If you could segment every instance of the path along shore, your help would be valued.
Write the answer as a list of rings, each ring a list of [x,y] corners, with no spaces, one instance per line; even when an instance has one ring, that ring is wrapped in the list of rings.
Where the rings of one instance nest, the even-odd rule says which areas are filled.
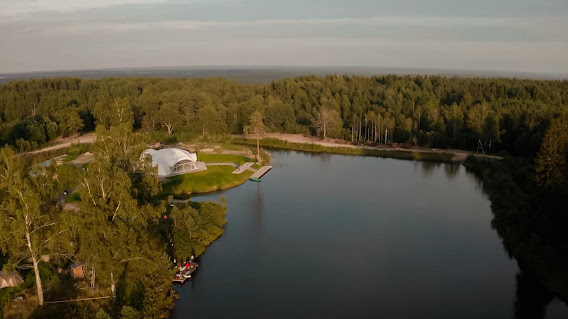
[[[451,149],[439,149],[420,147],[415,146],[411,148],[392,147],[387,145],[378,145],[374,146],[366,145],[354,145],[347,141],[336,139],[327,139],[323,140],[315,137],[309,137],[299,134],[266,133],[261,135],[261,139],[266,138],[270,138],[282,140],[293,143],[308,144],[314,144],[326,147],[341,147],[358,149],[377,150],[399,151],[404,152],[444,153],[449,153],[453,155],[452,161],[461,162],[465,160],[469,154],[480,157],[495,159],[503,159],[499,156],[480,154],[473,152]],[[232,135],[237,138],[255,139],[255,135]]]

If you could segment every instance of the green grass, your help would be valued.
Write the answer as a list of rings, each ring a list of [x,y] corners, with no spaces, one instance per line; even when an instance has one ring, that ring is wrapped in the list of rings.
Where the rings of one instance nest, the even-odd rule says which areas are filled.
[[[73,160],[80,156],[80,154],[70,154],[66,156],[63,160],[63,162],[68,162]]]
[[[254,164],[253,163],[252,168],[257,169],[257,170],[261,168],[262,166],[258,164]]]
[[[451,153],[441,152],[426,152],[414,151],[392,150],[379,150],[345,147],[326,147],[318,144],[308,143],[295,143],[272,138],[266,138],[259,141],[262,147],[269,147],[309,152],[365,156],[372,156],[386,158],[391,158],[409,160],[436,161],[448,162],[452,161],[453,156]],[[252,145],[256,145],[256,140],[251,139],[236,138],[232,141],[237,144]]]
[[[81,197],[80,197],[79,193],[75,192],[70,194],[69,194],[65,197],[65,201],[68,203],[77,203],[81,201]]]
[[[241,174],[232,174],[235,168],[231,166],[211,166],[205,171],[174,176],[169,178],[162,186],[164,195],[176,194],[201,193],[210,192],[234,187],[242,184],[252,175],[252,171],[246,171]]]
[[[208,163],[222,163],[226,162],[239,164],[241,165],[249,161],[254,161],[254,159],[251,159],[244,156],[239,155],[223,154],[200,153],[198,155],[198,160]]]

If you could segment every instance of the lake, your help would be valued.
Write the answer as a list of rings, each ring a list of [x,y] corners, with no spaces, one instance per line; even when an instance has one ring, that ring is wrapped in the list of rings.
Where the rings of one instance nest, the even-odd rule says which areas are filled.
[[[218,193],[196,197],[195,200],[217,199],[223,193],[228,201],[227,223],[224,234],[199,258],[200,267],[190,282],[174,286],[180,296],[170,318],[433,318],[514,318],[516,297],[524,291],[516,285],[519,271],[516,262],[508,257],[497,234],[491,227],[492,214],[488,197],[482,192],[480,182],[461,165],[349,156],[278,151],[272,151],[272,170],[258,183],[248,182],[239,187]],[[548,306],[545,318],[568,318],[568,309],[562,302],[554,301]]]

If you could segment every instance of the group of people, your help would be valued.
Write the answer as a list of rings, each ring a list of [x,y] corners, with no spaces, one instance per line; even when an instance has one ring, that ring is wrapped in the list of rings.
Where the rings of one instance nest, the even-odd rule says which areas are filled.
[[[178,266],[179,270],[182,271],[186,269],[193,268],[195,264],[194,260],[194,256],[192,255],[191,257]],[[174,257],[173,263],[177,266],[177,261]]]

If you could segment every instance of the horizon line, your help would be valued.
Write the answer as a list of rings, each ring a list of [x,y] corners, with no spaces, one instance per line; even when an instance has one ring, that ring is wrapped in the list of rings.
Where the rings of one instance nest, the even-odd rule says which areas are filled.
[[[523,71],[492,70],[484,69],[435,68],[404,66],[384,66],[362,65],[232,65],[228,65],[183,65],[141,66],[115,67],[106,67],[77,69],[73,68],[67,69],[51,69],[27,71],[7,72],[0,72],[0,78],[5,78],[6,75],[18,76],[19,75],[28,75],[40,73],[67,73],[80,72],[113,71],[140,70],[166,70],[184,69],[201,70],[222,70],[223,68],[237,70],[255,69],[260,70],[264,69],[295,70],[310,69],[315,70],[320,69],[325,72],[325,69],[356,69],[360,72],[367,68],[370,73],[378,71],[389,71],[383,75],[389,74],[404,75],[466,75],[488,77],[515,77],[515,75],[526,76],[530,75],[550,78],[568,80],[568,73],[555,72]],[[407,73],[396,71],[410,71]],[[345,70],[342,72],[347,72],[350,70]],[[355,73],[351,75],[361,75]]]

